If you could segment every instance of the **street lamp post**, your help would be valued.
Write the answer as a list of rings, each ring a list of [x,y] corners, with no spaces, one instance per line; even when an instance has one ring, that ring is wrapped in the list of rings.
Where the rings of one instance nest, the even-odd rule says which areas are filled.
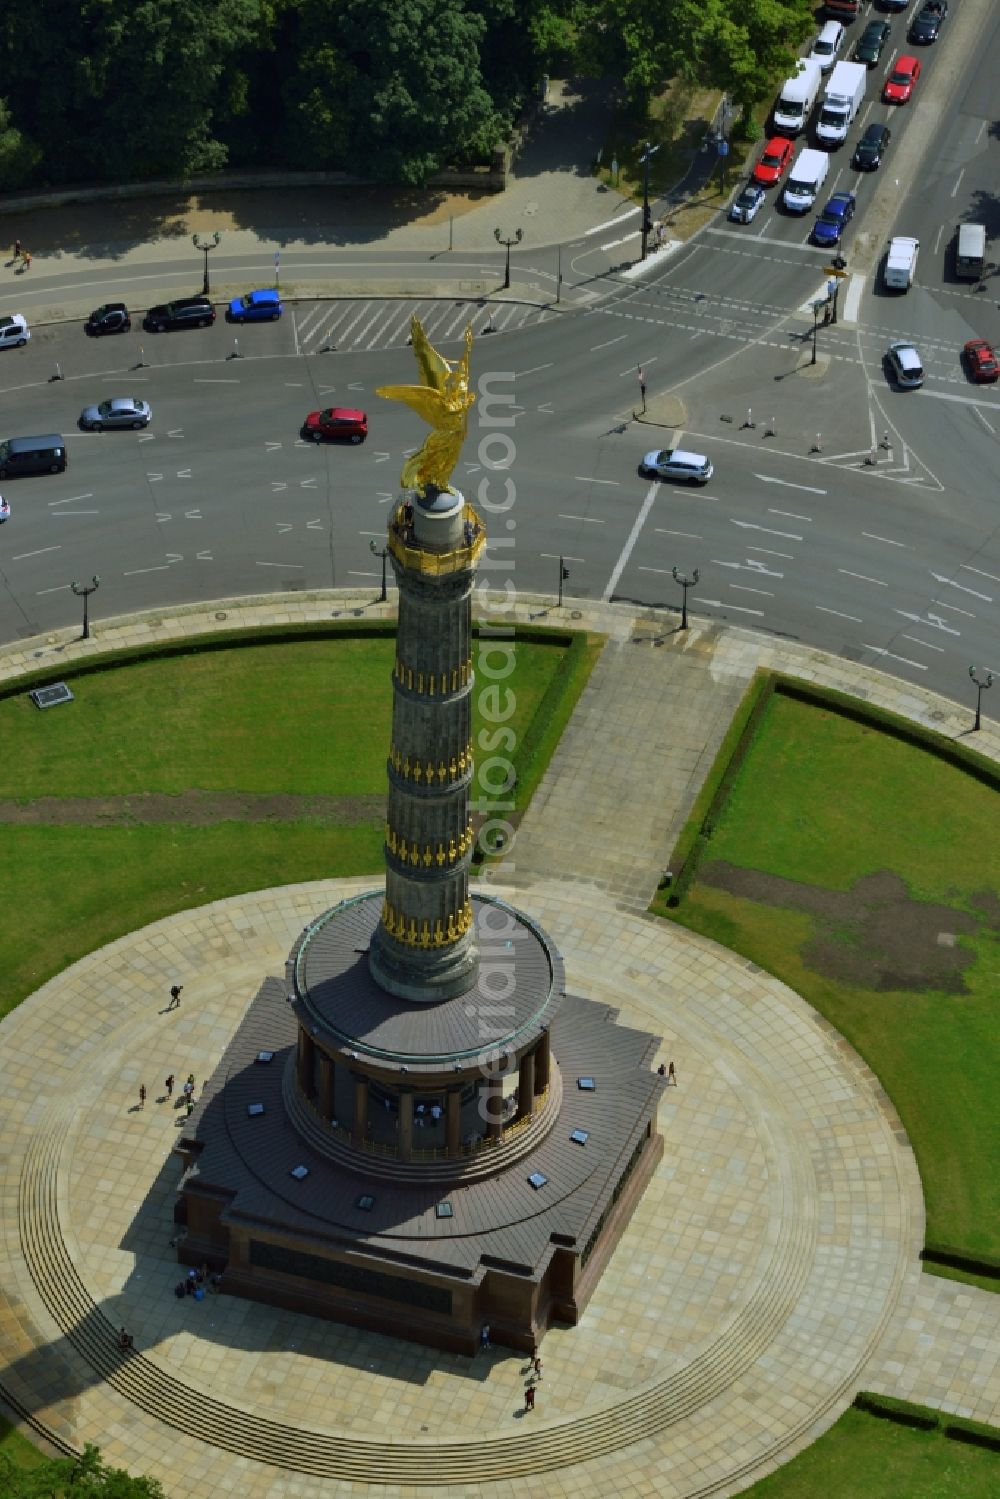
[[[84,599],[84,611],[83,618],[82,639],[90,639],[89,616],[89,596],[97,590],[100,584],[99,576],[94,575],[90,585],[82,584],[75,581],[71,582],[71,589],[75,595]]]
[[[989,671],[985,671],[985,680],[981,680],[976,674],[977,670],[976,666],[970,665],[969,674],[977,689],[977,702],[974,726],[974,731],[979,731],[981,727],[981,705],[982,693],[992,685],[994,675]]]
[[[827,305],[824,299],[817,299],[812,302],[813,317],[812,342],[812,352],[810,364],[814,366],[817,362],[817,339],[818,321],[819,311]]]
[[[495,228],[495,237],[498,243],[505,247],[506,252],[505,273],[503,289],[510,289],[510,251],[512,246],[519,243],[523,236],[522,228],[517,228],[513,237],[505,237],[501,235],[500,228]]]
[[[388,547],[379,550],[376,545],[375,540],[370,540],[370,549],[372,554],[381,559],[381,588],[379,601],[383,602],[387,600],[387,567]]]
[[[209,270],[209,252],[218,246],[221,237],[219,232],[215,232],[211,240],[203,243],[199,241],[199,237],[196,232],[192,237],[194,247],[205,254],[202,295],[208,296],[210,291]]]
[[[688,589],[696,585],[699,579],[699,569],[694,569],[690,579],[680,574],[678,569],[675,565],[672,570],[673,579],[683,588],[681,630],[686,630],[688,626],[687,607],[687,597]]]
[[[643,198],[642,221],[641,256],[642,262],[647,258],[648,240],[652,225],[649,208],[649,160],[661,148],[647,143],[640,158],[640,163],[643,168]]]

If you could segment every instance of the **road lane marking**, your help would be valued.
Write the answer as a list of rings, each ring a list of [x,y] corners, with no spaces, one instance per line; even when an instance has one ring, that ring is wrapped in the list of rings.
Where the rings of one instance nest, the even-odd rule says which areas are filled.
[[[625,211],[595,227],[585,231],[584,238],[593,236],[617,225],[625,221],[641,211],[641,205],[634,205]]]
[[[524,371],[515,371],[516,378],[526,378],[529,376],[553,367],[553,361]]]
[[[826,495],[828,490],[811,486],[799,484],[784,480],[771,476],[760,474],[753,475],[762,482],[774,484],[820,495]]]
[[[88,499],[93,497],[92,492],[88,492],[58,500],[48,502],[49,507],[52,508],[69,504]]]
[[[969,618],[977,618],[978,616],[970,611],[963,609],[956,605],[951,604],[939,598],[935,598],[931,601],[936,607],[948,609]]]
[[[760,547],[749,546],[747,550],[751,552],[759,552],[767,556],[771,556],[781,558],[785,560],[794,560],[794,554],[788,554],[771,549]]]
[[[786,512],[775,507],[768,507],[768,514],[781,516],[785,518],[790,518],[809,523],[812,523],[813,517],[798,513],[792,512]]]
[[[967,564],[960,564],[962,570],[967,570],[978,576],[984,577],[995,582],[1000,583],[1000,576],[991,574]]]
[[[863,537],[881,542],[885,544],[903,548],[907,548],[907,544],[900,541],[882,537],[874,533],[870,533],[862,532]],[[942,579],[938,581],[946,581]]]
[[[945,653],[945,648],[934,645],[904,633],[901,638],[908,640],[919,645],[923,648],[941,653]]]
[[[927,671],[927,664],[915,661],[895,654],[884,648],[866,644],[862,646],[862,649],[871,651],[876,654],[891,660],[895,660],[918,669]]]
[[[742,529],[751,529],[764,533],[802,542],[803,537],[795,533],[790,533],[773,529],[761,525],[740,520],[730,517],[730,523]]]
[[[658,481],[652,480],[646,496],[602,596],[604,602],[609,601],[620,578],[655,500],[659,488]]]
[[[938,616],[927,612],[926,617],[913,612],[895,608],[894,612],[913,623],[932,627],[956,637],[961,637],[961,631],[948,625]]]
[[[603,519],[570,514],[560,513],[558,518],[568,519],[574,521],[583,523],[604,524],[605,522]]]
[[[26,553],[13,555],[10,561],[26,560],[36,556],[62,549],[61,545],[57,544]]]
[[[996,430],[991,423],[986,420],[978,406],[974,406],[973,409],[974,413],[992,435],[996,436]]]
[[[954,199],[957,195],[960,186],[965,172],[965,167],[963,166],[960,170],[950,195]]]
[[[702,536],[697,533],[689,533],[661,528],[655,528],[655,534],[664,534],[685,539],[692,539],[703,540]]]
[[[623,334],[618,337],[592,347],[590,352],[595,352],[612,346],[627,339],[628,334]]]
[[[578,563],[583,563],[587,560],[578,556],[572,556],[568,554],[551,554],[543,553],[538,556],[548,560],[555,560],[570,561]]]
[[[623,378],[630,375],[636,377],[640,369],[643,370],[657,360],[659,356],[653,355],[646,358],[639,360],[634,364],[632,364],[619,374],[618,378]]]
[[[816,605],[815,607],[818,611],[827,613],[852,622],[862,623],[864,621],[859,617],[850,615],[841,611],[824,606]]]
[[[71,585],[66,584],[35,591],[37,597],[45,596],[53,593],[69,591]]]
[[[729,586],[735,591],[747,591],[753,593],[762,595],[773,598],[775,596],[773,592],[752,587],[748,585],[744,585],[730,584]]]
[[[280,567],[293,567],[302,568],[305,564],[294,562],[281,562],[257,561],[255,565],[261,566]]]
[[[701,597],[699,601],[701,605],[722,608],[734,612],[740,612],[759,617],[763,617],[765,611],[736,605],[728,601],[724,602],[718,599],[710,599]]]
[[[889,586],[885,580],[881,580],[857,573],[851,571],[846,569],[838,569],[839,574],[853,577],[853,578],[880,586]]]
[[[574,482],[610,485],[620,488],[620,481],[616,481],[608,479],[598,478],[591,476],[574,476]]]
[[[862,274],[856,274],[851,276],[840,321],[847,323],[857,322],[859,309],[866,276]]]
[[[123,576],[135,576],[162,570],[169,570],[170,563],[168,563],[143,568],[125,571]]]

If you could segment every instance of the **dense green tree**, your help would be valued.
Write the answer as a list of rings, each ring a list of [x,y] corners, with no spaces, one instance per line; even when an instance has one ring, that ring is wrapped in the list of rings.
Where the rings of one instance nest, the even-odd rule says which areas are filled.
[[[80,1460],[65,1458],[49,1460],[29,1469],[15,1466],[8,1457],[0,1452],[0,1491],[5,1499],[134,1499],[166,1499],[159,1480],[147,1477],[133,1477],[122,1469],[109,1467],[102,1461],[98,1447],[88,1444]]]
[[[27,180],[41,157],[41,148],[35,143],[27,139],[15,125],[6,101],[0,97],[0,189],[10,191],[19,187]]]
[[[687,45],[676,57],[677,68],[692,80],[726,90],[742,114],[741,127],[747,130],[753,108],[771,93],[775,74],[792,72],[798,45],[814,25],[812,0],[741,0],[738,6],[730,0],[674,0],[675,26]]]

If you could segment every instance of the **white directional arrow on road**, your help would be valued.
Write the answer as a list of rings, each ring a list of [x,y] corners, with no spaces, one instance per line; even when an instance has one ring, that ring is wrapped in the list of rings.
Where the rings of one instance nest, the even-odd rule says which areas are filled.
[[[192,476],[190,469],[176,471],[178,479],[190,479]]]
[[[195,509],[184,513],[186,518],[191,519],[203,519],[200,509]]]
[[[144,432],[139,438],[140,443],[155,440],[155,434]]]
[[[763,576],[783,578],[784,573],[767,568],[764,564],[753,559],[748,559],[744,562],[724,561],[717,559],[712,559],[714,565],[736,570],[747,570]]]
[[[281,449],[283,445],[281,442],[275,442],[267,441],[265,444],[265,448],[267,452],[272,452]]]
[[[168,429],[167,436],[171,438],[179,438],[183,436],[183,429]]]
[[[316,519],[306,523],[306,529],[317,529],[322,528],[323,524],[322,520]]]
[[[155,518],[157,522],[165,522],[172,519],[171,513],[161,512],[163,513],[156,513]]]
[[[180,562],[183,561],[183,554],[173,554],[169,553],[165,555],[168,563]]]
[[[941,617],[930,613],[925,616],[897,609],[896,613],[916,624],[929,625],[944,632],[957,636],[961,636],[961,631],[946,625]]]
[[[315,488],[317,483],[316,478],[312,478],[300,481],[300,487],[305,488]]]
[[[214,560],[212,552],[208,550],[196,553],[196,560],[203,561],[209,561]]]
[[[932,572],[931,576],[935,581],[952,587],[962,592],[984,601],[992,603],[993,597],[977,591],[960,584],[951,578],[941,575]]]
[[[152,483],[162,481],[163,477],[163,473],[147,473],[146,477],[148,482]]]
[[[348,389],[354,391],[362,390],[365,388],[362,382],[353,382],[348,384]]]
[[[276,523],[279,534],[289,531],[293,528],[291,523],[282,523]]]
[[[390,458],[390,452],[379,452],[381,451],[375,453],[375,463],[386,461]]]
[[[271,486],[273,494],[283,492],[287,489],[287,484],[284,482],[272,482]]]
[[[380,503],[385,503],[389,501],[393,498],[392,494],[388,492],[376,492]]]

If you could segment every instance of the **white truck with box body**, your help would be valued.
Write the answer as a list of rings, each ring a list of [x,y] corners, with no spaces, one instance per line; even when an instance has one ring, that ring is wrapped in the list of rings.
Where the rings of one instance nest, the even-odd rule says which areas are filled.
[[[814,205],[829,171],[830,159],[825,151],[806,147],[800,153],[790,170],[783,196],[784,205],[791,212],[804,213]]]
[[[796,73],[785,81],[773,112],[773,122],[778,133],[792,137],[804,130],[820,90],[823,74],[819,63],[809,59],[800,59]]]
[[[919,242],[916,238],[905,236],[894,236],[890,241],[884,269],[884,284],[888,288],[906,292],[913,283],[919,250]]]
[[[826,87],[816,126],[816,137],[819,144],[829,148],[841,145],[846,140],[848,129],[863,101],[868,73],[866,64],[842,61],[835,64]]]

